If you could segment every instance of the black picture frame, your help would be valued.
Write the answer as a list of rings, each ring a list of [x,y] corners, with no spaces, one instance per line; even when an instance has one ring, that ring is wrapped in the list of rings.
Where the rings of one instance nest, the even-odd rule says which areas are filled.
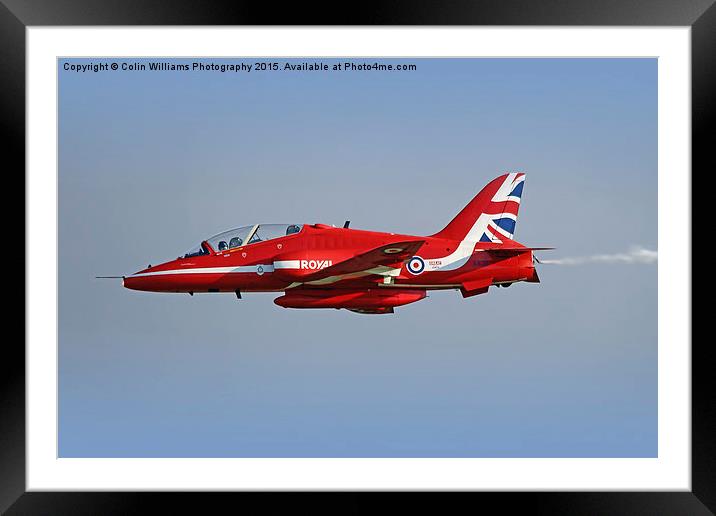
[[[105,0],[0,0],[0,107],[6,135],[3,149],[5,180],[15,179],[24,185],[25,152],[25,31],[27,26],[138,25],[549,25],[690,26],[692,31],[692,175],[706,179],[706,172],[716,170],[712,149],[716,91],[716,7],[713,0],[555,0],[547,3],[509,0],[434,2],[419,0],[353,4],[287,3],[283,5],[256,2],[127,0],[118,3]],[[296,510],[355,512],[385,508],[386,502],[398,503],[404,511],[411,505],[442,512],[446,503],[465,503],[476,508],[487,502],[538,513],[609,514],[711,514],[716,512],[716,434],[714,394],[709,388],[709,378],[714,361],[713,346],[704,339],[692,339],[692,488],[691,492],[487,493],[460,493],[450,497],[425,493],[391,496],[380,493],[336,493],[325,496],[305,493],[133,493],[25,492],[25,350],[23,341],[6,331],[0,379],[0,510],[9,514],[105,514],[142,512],[151,503],[161,503],[162,512],[205,512],[216,504],[235,504],[241,496],[240,508],[248,500],[264,505],[262,509],[275,510],[278,505]],[[10,296],[5,301],[25,307]],[[13,195],[11,189],[6,187],[6,196]],[[25,269],[25,278],[33,271]]]

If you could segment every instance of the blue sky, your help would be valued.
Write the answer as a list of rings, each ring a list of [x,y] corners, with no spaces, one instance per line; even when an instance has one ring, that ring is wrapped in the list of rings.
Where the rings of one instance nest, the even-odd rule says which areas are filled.
[[[416,72],[72,72],[59,69],[59,455],[85,457],[632,457],[657,455],[657,265],[592,263],[571,267],[546,264],[538,269],[542,284],[519,284],[465,300],[456,292],[435,292],[426,300],[398,309],[393,316],[364,316],[337,310],[299,311],[275,307],[272,294],[188,296],[127,291],[116,282],[95,280],[95,275],[124,274],[179,256],[202,239],[226,229],[259,222],[340,224],[350,218],[352,227],[420,235],[440,230],[489,180],[508,170],[528,174],[515,239],[528,245],[558,247],[544,258],[624,252],[634,244],[657,250],[657,62],[653,59],[415,59]]]

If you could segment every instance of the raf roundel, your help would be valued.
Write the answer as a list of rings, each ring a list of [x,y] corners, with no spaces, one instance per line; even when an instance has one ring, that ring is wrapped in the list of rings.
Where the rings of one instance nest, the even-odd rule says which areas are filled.
[[[425,266],[424,260],[418,256],[414,256],[408,261],[407,268],[409,272],[415,275],[421,274],[424,270]]]

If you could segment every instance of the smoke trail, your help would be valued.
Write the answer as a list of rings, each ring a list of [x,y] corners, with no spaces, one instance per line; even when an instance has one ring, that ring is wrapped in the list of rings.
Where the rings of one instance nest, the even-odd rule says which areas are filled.
[[[558,259],[544,260],[540,260],[540,263],[546,264],[569,265],[579,265],[589,263],[614,263],[637,264],[651,264],[656,262],[658,254],[656,250],[651,250],[640,247],[632,247],[628,252],[613,254],[604,254],[580,257],[570,257]]]

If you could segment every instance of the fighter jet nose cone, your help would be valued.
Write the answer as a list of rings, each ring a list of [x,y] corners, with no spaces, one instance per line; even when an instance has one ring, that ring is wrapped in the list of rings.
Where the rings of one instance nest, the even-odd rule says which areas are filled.
[[[123,286],[128,289],[135,290],[137,290],[141,280],[141,278],[134,277],[134,275],[126,277],[122,280],[122,282]]]
[[[149,268],[145,268],[127,276],[123,277],[122,282],[124,287],[128,289],[135,290],[148,290],[147,285],[148,287],[149,279],[146,274],[152,270]]]

